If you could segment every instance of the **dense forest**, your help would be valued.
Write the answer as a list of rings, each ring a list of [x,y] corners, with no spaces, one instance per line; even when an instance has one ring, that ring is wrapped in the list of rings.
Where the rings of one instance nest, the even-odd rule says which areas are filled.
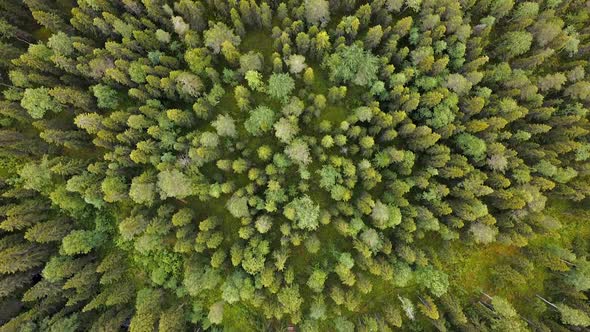
[[[0,332],[149,331],[423,331],[586,331],[590,323],[590,3],[586,0],[99,0],[0,0]]]

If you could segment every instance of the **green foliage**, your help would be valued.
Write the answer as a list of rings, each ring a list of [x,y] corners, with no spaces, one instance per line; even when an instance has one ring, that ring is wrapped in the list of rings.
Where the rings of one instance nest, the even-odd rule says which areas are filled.
[[[443,272],[430,267],[420,268],[416,271],[416,278],[418,282],[428,288],[432,294],[438,297],[442,296],[446,293],[449,286],[448,276]]]
[[[520,55],[526,52],[530,49],[533,40],[533,36],[529,32],[525,31],[514,31],[506,34],[502,43],[501,49],[505,52],[505,57],[510,58]]]
[[[311,158],[308,144],[304,141],[300,139],[293,140],[286,148],[285,152],[288,157],[293,161],[302,165],[307,165],[312,161]]]
[[[204,72],[207,67],[211,64],[211,57],[208,55],[206,50],[202,48],[194,48],[186,51],[184,58],[188,65],[191,70],[195,73],[200,74]]]
[[[298,228],[309,230],[314,230],[318,227],[319,223],[320,207],[316,204],[307,196],[303,196],[295,199],[285,206],[284,214],[287,218],[296,222]]]
[[[60,32],[53,34],[48,40],[47,45],[55,52],[62,55],[66,56],[70,56],[74,51],[73,42],[71,38],[65,33],[60,31]]]
[[[63,238],[62,245],[65,254],[69,255],[73,255],[78,254],[87,253],[101,243],[103,239],[101,234],[92,231],[78,230],[73,231]]]
[[[28,112],[33,119],[42,119],[47,111],[51,111],[57,113],[63,110],[62,109],[61,105],[56,102],[49,94],[49,89],[43,87],[34,89],[30,88],[25,90],[21,102],[21,106],[28,111]]]
[[[104,194],[104,200],[108,202],[114,202],[123,200],[127,195],[128,187],[126,183],[124,182],[124,178],[120,177],[107,177],[101,184],[101,188]]]
[[[30,162],[24,165],[18,172],[19,176],[23,179],[23,188],[35,190],[41,192],[47,191],[52,185],[52,181],[51,174],[48,168],[48,163],[47,159],[42,159],[40,163]]]
[[[584,291],[590,289],[590,263],[586,259],[582,259],[577,262],[574,269],[570,270],[565,280],[574,287],[578,291]]]
[[[298,311],[303,301],[300,295],[298,287],[286,287],[281,289],[277,295],[279,303],[283,306],[283,310],[287,313],[294,313]]]
[[[511,318],[513,318],[517,316],[517,312],[515,310],[512,306],[506,299],[499,296],[495,296],[492,300],[491,302],[495,311],[499,314],[504,317]]]
[[[160,190],[160,194],[163,199],[170,197],[183,198],[188,196],[192,194],[192,188],[190,179],[184,174],[178,170],[174,169],[175,170],[159,172],[158,177],[158,181],[157,183]]]
[[[590,318],[587,313],[581,310],[573,308],[562,303],[556,305],[556,306],[560,313],[562,322],[569,325],[585,327],[590,326]]]
[[[259,106],[250,112],[248,119],[244,122],[244,126],[247,132],[254,136],[259,136],[266,132],[270,131],[276,119],[276,115],[274,111],[270,108],[265,106]]]
[[[284,330],[289,324],[301,331],[475,330],[479,331],[580,330],[590,326],[586,292],[590,286],[588,209],[590,146],[589,12],[586,0],[512,1],[393,0],[364,2],[315,0],[295,1],[61,1],[0,1],[0,184],[0,331],[187,331],[191,330],[234,331]]]
[[[305,63],[305,57],[301,55],[292,55],[288,58],[286,62],[289,67],[289,71],[293,74],[297,74],[303,71],[307,66]],[[313,81],[313,77],[309,78],[309,77],[305,80],[309,82]],[[313,75],[313,69],[310,73],[306,71],[307,75]]]
[[[248,70],[245,74],[245,78],[250,88],[255,91],[264,92],[265,90],[264,82],[263,81],[262,76],[258,71],[252,70]]]
[[[232,29],[223,23],[217,22],[209,29],[204,32],[203,36],[205,44],[208,47],[216,54],[220,53],[222,44],[226,41],[230,42],[233,46],[237,46],[241,43],[241,38],[235,35]]]
[[[287,74],[272,74],[268,81],[268,86],[267,93],[273,98],[284,102],[288,100],[288,98],[292,92],[295,87],[295,83],[293,79]]]
[[[329,5],[328,1],[324,0],[307,0],[304,2],[305,10],[305,16],[307,21],[310,25],[314,25],[319,26],[323,24],[327,24],[330,19],[330,12]]]
[[[379,60],[375,56],[356,45],[340,47],[336,52],[326,59],[325,65],[328,69],[330,73],[330,80],[336,83],[352,83],[361,86],[371,86],[377,79],[377,73]]]
[[[111,87],[107,85],[99,84],[92,87],[92,90],[97,100],[98,107],[106,109],[114,109],[118,106],[119,102],[118,100],[117,91]]]
[[[273,126],[275,130],[275,135],[278,139],[284,143],[290,142],[299,132],[299,128],[295,121],[282,117]]]
[[[470,134],[466,133],[462,133],[456,137],[456,141],[458,145],[463,151],[467,155],[477,160],[481,160],[485,156],[486,150],[486,142]]]
[[[235,122],[229,115],[221,115],[221,113],[213,123],[212,121],[212,125],[216,130],[218,135],[221,136],[235,137],[237,134]]]
[[[227,207],[230,213],[236,218],[245,217],[249,216],[249,212],[247,202],[248,204],[248,201],[246,197],[239,197],[235,195],[234,195],[228,200],[227,205]]]
[[[315,269],[310,276],[306,284],[311,289],[315,292],[319,293],[323,290],[325,282],[327,278],[327,274],[323,271],[319,269]]]
[[[141,204],[151,205],[155,199],[156,193],[156,185],[155,181],[151,180],[149,174],[145,173],[137,177],[133,178],[130,188],[129,195],[132,200],[136,203]]]

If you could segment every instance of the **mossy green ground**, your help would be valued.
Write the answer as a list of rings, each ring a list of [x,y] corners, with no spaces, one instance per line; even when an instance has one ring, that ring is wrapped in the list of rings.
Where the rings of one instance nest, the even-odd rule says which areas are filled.
[[[590,209],[587,200],[577,203],[559,199],[551,199],[547,205],[547,212],[561,223],[562,227],[556,231],[536,236],[529,240],[527,247],[520,248],[513,245],[507,245],[496,243],[484,246],[466,246],[455,241],[451,246],[451,255],[447,257],[442,266],[458,289],[463,295],[464,305],[476,300],[484,293],[492,295],[500,295],[510,300],[521,313],[525,314],[531,310],[531,303],[535,298],[536,294],[543,294],[553,272],[543,265],[535,264],[524,280],[516,280],[508,287],[502,287],[495,275],[500,270],[509,263],[524,257],[523,250],[542,246],[546,244],[558,242],[565,248],[573,249],[572,243],[576,237],[586,238],[590,237],[590,228],[587,222],[590,217]]]

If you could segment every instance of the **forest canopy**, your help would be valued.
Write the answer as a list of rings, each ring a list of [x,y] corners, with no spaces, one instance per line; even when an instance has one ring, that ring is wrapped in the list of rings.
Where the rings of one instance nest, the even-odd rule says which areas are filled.
[[[302,331],[581,331],[590,327],[590,52],[590,0],[296,0],[276,1],[254,0],[0,0],[0,331],[285,331],[289,327]]]

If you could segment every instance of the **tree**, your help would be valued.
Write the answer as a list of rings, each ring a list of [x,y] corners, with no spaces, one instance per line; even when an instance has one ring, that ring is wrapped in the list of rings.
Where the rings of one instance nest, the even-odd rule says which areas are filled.
[[[235,35],[232,28],[231,29],[221,22],[216,22],[207,30],[203,33],[204,41],[205,45],[211,49],[215,55],[221,53],[221,47],[223,43],[227,41],[233,46],[237,48],[241,42],[241,38]]]
[[[216,324],[221,324],[223,320],[224,306],[224,302],[222,301],[218,301],[211,306],[207,317],[211,323]]]
[[[401,303],[402,308],[404,311],[406,315],[410,320],[414,320],[415,318],[415,308],[413,304],[409,299],[404,297],[398,296],[398,298]]]
[[[391,228],[396,226],[400,224],[402,220],[402,216],[399,208],[395,206],[383,204],[381,201],[377,201],[372,209],[371,216],[374,222],[375,226],[381,229]]]
[[[565,90],[565,94],[566,96],[570,96],[579,100],[586,101],[590,100],[590,93],[588,92],[590,88],[590,82],[582,81],[574,83]]]
[[[155,33],[156,38],[162,43],[166,44],[170,42],[171,38],[171,35],[167,32],[163,30],[159,29],[157,29]]]
[[[456,141],[458,145],[463,151],[467,155],[472,157],[476,160],[480,160],[485,157],[486,149],[486,145],[485,141],[470,134],[466,133],[461,133],[456,137]]]
[[[559,303],[554,306],[560,311],[561,317],[561,321],[565,324],[576,326],[586,327],[590,326],[590,318],[587,313],[581,310],[573,308],[563,303]]]
[[[92,87],[92,90],[97,100],[97,104],[99,108],[110,109],[114,109],[119,105],[118,98],[118,94],[114,89],[107,85],[99,84]]]
[[[240,273],[235,273],[224,283],[222,297],[226,302],[231,304],[236,302],[240,300],[240,294],[239,289],[243,286],[244,282],[243,277]]]
[[[463,95],[467,93],[472,87],[472,83],[468,81],[465,77],[460,74],[450,74],[447,78],[445,85],[447,88],[455,92],[459,95]]]
[[[529,32],[525,31],[512,31],[505,34],[503,41],[499,45],[498,51],[501,51],[506,59],[510,59],[523,54],[527,52],[530,48],[532,44],[533,36]]]
[[[182,17],[178,16],[172,16],[171,20],[174,30],[178,35],[182,36],[186,34],[189,31],[190,27],[184,20]]]
[[[263,233],[263,234],[268,232],[271,228],[273,223],[271,217],[267,215],[264,215],[256,219],[255,226],[258,232]]]
[[[272,127],[276,119],[276,115],[274,111],[268,107],[264,106],[258,106],[255,110],[250,111],[250,115],[246,121],[244,122],[244,126],[247,132],[254,136],[259,136],[269,131]]]
[[[412,26],[413,22],[413,20],[411,16],[407,16],[397,21],[393,27],[393,32],[401,37],[403,37],[408,34]]]
[[[330,13],[329,2],[325,0],[305,0],[304,4],[305,8],[305,17],[307,21],[310,25],[314,25],[318,26],[327,24],[330,19]]]
[[[294,139],[285,149],[285,154],[292,160],[303,166],[308,165],[312,161],[309,150],[309,147],[307,143],[301,139]]]
[[[307,324],[314,322],[314,323],[318,320],[326,320],[326,315],[327,307],[324,300],[323,296],[317,296],[312,303],[310,309],[310,316],[313,320],[312,321],[308,320],[302,324],[302,330],[306,331],[305,330]],[[307,332],[308,331],[317,331],[318,327],[308,328]]]
[[[226,206],[228,210],[234,217],[238,218],[247,217],[250,215],[248,207],[248,199],[245,197],[241,197],[234,194],[227,202]]]
[[[162,312],[158,325],[158,331],[167,332],[175,332],[184,330],[185,321],[184,319],[185,311],[182,306],[173,306]]]
[[[382,249],[383,243],[383,242],[378,232],[374,229],[370,228],[363,231],[360,236],[360,240],[364,243],[371,252],[375,253]]]
[[[186,51],[184,57],[184,58],[192,72],[199,74],[204,73],[205,69],[210,66],[211,62],[211,57],[208,53],[206,49],[202,48],[194,48]]]
[[[306,195],[295,199],[285,206],[283,213],[287,218],[296,222],[298,228],[308,230],[315,230],[319,225],[320,206],[317,204]]]
[[[439,319],[440,315],[438,309],[436,305],[431,297],[426,295],[426,296],[422,297],[422,296],[419,297],[420,303],[418,303],[418,306],[421,312],[427,317],[435,321]]]
[[[435,297],[440,297],[446,293],[449,286],[449,282],[448,277],[444,272],[437,270],[430,266],[422,268],[418,268],[416,272],[416,280],[421,284],[430,290]]]
[[[173,197],[181,199],[191,195],[193,192],[190,179],[186,175],[179,171],[175,169],[163,171],[158,174],[158,181],[157,183],[160,190],[160,195],[162,199],[166,199],[168,197]]]
[[[494,296],[491,301],[495,311],[502,316],[508,318],[513,318],[518,316],[517,312],[516,311],[512,306],[505,298],[498,296]]]
[[[310,236],[306,239],[304,244],[308,252],[309,252],[313,254],[317,253],[319,251],[321,247],[321,243],[318,237],[314,235],[313,235],[311,236]]]
[[[363,149],[367,150],[373,147],[375,143],[373,137],[368,136],[364,136],[359,140],[359,144]]]
[[[239,62],[240,58],[240,54],[238,50],[231,42],[226,40],[221,45],[221,49],[222,53],[227,61],[231,64],[236,66]]]
[[[45,158],[38,163],[32,161],[25,164],[18,172],[19,176],[23,179],[23,187],[26,189],[35,190],[40,192],[44,192],[50,189],[52,185],[52,178],[51,173],[48,168],[48,160]]]
[[[236,129],[235,122],[231,116],[227,115],[219,114],[216,120],[212,122],[212,126],[216,129],[218,136],[236,137],[237,133]]]
[[[101,184],[101,188],[104,194],[104,198],[106,202],[114,202],[123,200],[127,197],[128,187],[123,177],[106,177]]]
[[[491,7],[491,15],[496,18],[501,18],[507,15],[512,9],[514,5],[514,0],[501,0],[493,3]]]
[[[285,61],[289,68],[290,73],[295,74],[297,74],[307,68],[307,64],[305,62],[305,57],[301,55],[290,55],[288,59]]]
[[[207,148],[212,148],[212,149],[216,148],[219,144],[219,136],[216,134],[212,132],[204,132],[201,136],[200,141],[201,145]]]
[[[338,170],[331,165],[325,165],[317,172],[320,176],[320,180],[319,184],[322,188],[330,190],[332,188],[339,182],[342,180],[342,177]]]
[[[562,73],[556,73],[554,74],[549,74],[539,79],[538,85],[540,90],[543,91],[547,91],[552,89],[557,90],[561,90],[562,86],[566,81],[567,80],[566,76]]]
[[[56,218],[43,222],[39,222],[27,229],[24,237],[29,241],[42,243],[55,242],[61,241],[71,230],[72,226],[69,222],[61,218]]]
[[[575,268],[571,270],[567,273],[566,282],[573,286],[577,291],[585,291],[590,289],[590,263],[585,259],[578,259]]]
[[[355,39],[357,36],[361,23],[359,19],[355,16],[344,16],[340,22],[337,27],[338,31],[338,34],[345,34],[347,35],[349,39]]]
[[[304,109],[304,104],[301,100],[296,97],[292,97],[287,104],[283,106],[282,111],[283,114],[287,116],[293,116],[297,117],[301,115]]]
[[[376,48],[379,44],[384,34],[381,25],[377,25],[377,26],[372,27],[369,29],[365,38],[365,45],[368,49],[372,49]]]
[[[378,58],[374,56],[356,45],[340,47],[337,52],[331,55],[326,60],[324,64],[328,69],[330,73],[330,81],[337,83],[346,83],[350,82],[360,86],[370,86],[377,80]]]
[[[141,175],[133,178],[130,188],[129,195],[133,201],[139,204],[143,204],[150,205],[154,202],[156,193],[156,186],[155,179],[148,173],[144,173]]]
[[[184,226],[188,224],[193,220],[194,216],[192,210],[188,208],[184,208],[179,210],[172,216],[172,224],[179,227]]]
[[[299,290],[297,286],[292,286],[290,287],[285,287],[280,290],[277,295],[278,301],[282,304],[284,312],[289,313],[297,313],[300,307],[303,302],[303,300],[300,295]]]
[[[73,40],[68,35],[61,31],[52,35],[48,40],[47,45],[55,52],[61,54],[65,56],[69,56],[74,53]]]
[[[21,106],[26,109],[33,119],[42,119],[46,112],[51,110],[53,112],[58,113],[62,111],[62,106],[52,99],[49,94],[49,89],[43,87],[41,88],[37,88],[35,89],[29,88],[24,91],[23,97],[21,101]]]
[[[377,201],[374,206],[371,215],[374,221],[380,224],[384,224],[389,221],[390,217],[390,210],[388,206],[384,204],[380,201]]]
[[[258,52],[251,51],[247,53],[242,55],[241,55],[239,60],[240,66],[240,72],[245,73],[249,71],[253,71],[260,72],[263,70],[263,66],[264,60],[262,55]]]
[[[251,70],[250,70],[245,73],[245,78],[248,82],[248,86],[254,91],[263,92],[265,91],[265,87],[263,82],[262,80],[262,76],[259,72]]]
[[[270,76],[268,83],[268,88],[267,92],[271,97],[284,103],[288,100],[288,98],[295,87],[295,83],[293,79],[289,75],[284,73],[278,74],[275,73]]]
[[[262,145],[257,149],[257,153],[258,157],[262,160],[268,160],[272,155],[272,149],[267,145]]]
[[[196,75],[186,72],[177,72],[174,80],[176,84],[176,88],[180,95],[190,101],[193,97],[199,97],[203,91],[204,85],[201,79]]]
[[[285,143],[289,143],[299,132],[299,128],[296,122],[292,120],[282,117],[273,126],[275,130],[275,135],[281,142]]]
[[[64,251],[67,255],[84,254],[89,252],[96,247],[102,242],[103,238],[99,233],[93,231],[81,230],[74,230],[64,237],[62,241],[62,247]]]
[[[311,289],[315,292],[317,293],[321,293],[324,288],[324,284],[327,279],[327,273],[326,273],[322,270],[318,268],[315,268],[309,277],[309,278],[306,284]]]
[[[495,241],[498,230],[491,226],[481,223],[474,223],[470,226],[469,230],[472,234],[476,243],[486,244],[491,243]]]
[[[309,68],[306,68],[303,75],[303,79],[305,83],[305,84],[309,86],[313,84],[314,80],[314,72],[312,68],[311,67],[307,67]]]
[[[40,10],[32,10],[31,13],[35,20],[41,25],[54,32],[62,31],[66,31],[66,32],[70,30],[70,28],[64,21],[61,17],[54,13]]]

